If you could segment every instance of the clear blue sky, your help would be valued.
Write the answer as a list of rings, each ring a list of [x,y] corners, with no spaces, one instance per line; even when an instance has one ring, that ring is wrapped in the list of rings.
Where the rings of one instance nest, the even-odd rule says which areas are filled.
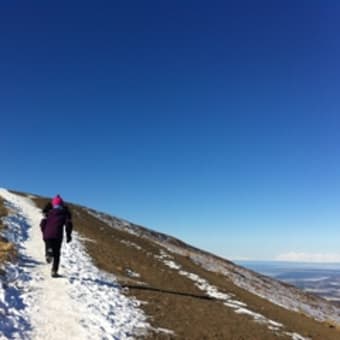
[[[67,200],[89,206],[178,237],[192,244],[229,258],[270,259],[292,252],[310,254],[334,254],[340,258],[340,153],[340,96],[340,3],[336,1],[68,1],[2,1],[0,7],[0,48],[1,186],[50,196],[59,193]]]

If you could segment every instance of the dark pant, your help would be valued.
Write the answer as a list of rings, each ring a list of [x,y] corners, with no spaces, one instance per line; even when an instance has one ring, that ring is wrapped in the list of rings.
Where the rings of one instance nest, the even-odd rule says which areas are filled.
[[[51,252],[48,250],[52,250],[53,262],[52,266],[52,270],[57,272],[58,270],[60,259],[60,252],[61,248],[62,240],[56,239],[48,239],[50,240],[45,240],[45,247],[46,255],[47,255]]]

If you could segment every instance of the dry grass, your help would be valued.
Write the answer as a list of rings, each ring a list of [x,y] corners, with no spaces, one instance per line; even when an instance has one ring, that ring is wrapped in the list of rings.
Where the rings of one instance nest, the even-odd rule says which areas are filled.
[[[0,266],[6,261],[13,260],[15,257],[15,253],[16,255],[14,244],[13,244],[9,242],[2,236],[0,236]],[[2,198],[0,196],[0,233],[5,227],[5,226],[2,221],[3,217],[7,216],[8,212],[5,206],[4,207],[4,202]],[[0,269],[0,273],[1,275],[1,271]]]
[[[0,198],[0,219],[8,214],[6,207],[4,206],[4,202],[1,196]],[[2,225],[1,219],[0,222],[0,229]]]
[[[128,289],[126,293],[132,295],[145,302],[141,306],[149,317],[153,327],[167,328],[175,331],[176,335],[155,332],[150,334],[146,339],[155,340],[167,340],[171,339],[188,340],[254,340],[291,339],[291,336],[278,335],[271,331],[266,326],[256,323],[245,315],[237,314],[227,308],[220,302],[206,296],[196,287],[192,281],[166,266],[155,258],[162,248],[148,239],[136,236],[123,231],[112,228],[77,206],[70,204],[75,228],[86,239],[85,244],[88,252],[97,266],[102,269],[116,275],[123,286]],[[276,321],[283,323],[288,331],[297,332],[306,337],[315,340],[335,340],[340,339],[340,334],[337,329],[326,323],[321,323],[306,317],[302,314],[286,310],[234,285],[225,277],[206,270],[196,265],[188,256],[190,248],[186,256],[174,255],[175,260],[184,270],[197,274],[218,288],[222,292],[233,294],[236,299],[246,302],[250,309]],[[129,269],[141,276],[137,279],[133,279],[126,274]],[[35,202],[42,208],[46,203],[47,199],[36,198]],[[127,246],[127,241],[136,246]],[[143,285],[136,281],[143,281]]]
[[[0,263],[13,259],[15,256],[15,248],[13,244],[4,239],[0,238]]]

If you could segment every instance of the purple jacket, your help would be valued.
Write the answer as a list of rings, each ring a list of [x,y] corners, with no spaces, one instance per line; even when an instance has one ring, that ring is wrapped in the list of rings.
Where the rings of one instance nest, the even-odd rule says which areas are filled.
[[[40,226],[43,234],[43,239],[46,240],[55,239],[62,240],[63,236],[63,229],[65,225],[67,237],[71,237],[72,229],[73,227],[71,214],[67,207],[63,206],[59,206],[59,207],[51,209],[47,214],[47,216],[41,220]]]

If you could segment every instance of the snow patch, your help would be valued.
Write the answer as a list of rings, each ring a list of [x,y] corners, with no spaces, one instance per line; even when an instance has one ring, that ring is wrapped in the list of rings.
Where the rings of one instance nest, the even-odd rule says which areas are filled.
[[[236,285],[277,305],[286,309],[304,314],[318,321],[323,321],[332,322],[336,324],[340,324],[340,309],[321,298],[308,296],[298,289],[294,287],[290,287],[280,282],[238,266],[231,262],[227,261],[197,250],[186,250],[186,255],[190,257],[192,261],[206,270],[224,275]],[[183,255],[184,249],[173,244],[165,243],[162,244],[158,243],[172,253]]]
[[[129,247],[132,247],[138,250],[142,250],[142,247],[141,247],[135,243],[127,240],[121,240],[120,243],[124,244]]]
[[[126,269],[125,271],[128,276],[132,278],[139,278],[142,276],[138,273],[137,273],[130,269]]]
[[[173,257],[169,254],[162,250],[161,250],[159,255],[154,257],[161,261],[170,268],[177,270],[179,274],[188,278],[193,281],[198,288],[206,293],[210,297],[223,301],[225,306],[231,308],[238,314],[245,314],[252,318],[256,322],[267,325],[268,329],[272,330],[274,332],[279,332],[286,335],[290,336],[294,340],[308,340],[308,338],[305,338],[298,334],[294,333],[284,332],[284,325],[280,323],[267,318],[263,315],[259,313],[253,311],[247,308],[247,304],[241,301],[236,300],[232,298],[233,294],[223,293],[219,291],[216,287],[212,285],[206,280],[202,278],[197,274],[188,272],[182,269],[180,265],[173,261]]]
[[[137,336],[146,334],[151,327],[147,321],[145,315],[139,307],[141,303],[135,299],[126,296],[114,276],[101,271],[95,267],[80,241],[79,235],[74,231],[72,244],[63,244],[61,259],[61,277],[56,279],[50,278],[50,266],[45,263],[42,239],[39,224],[42,214],[30,199],[13,194],[4,189],[0,189],[0,194],[11,209],[13,214],[5,219],[8,229],[8,237],[17,244],[19,255],[19,263],[15,266],[7,263],[6,270],[6,279],[0,287],[0,338],[27,339],[42,339],[57,340],[65,339],[65,329],[68,339],[132,339]]]

